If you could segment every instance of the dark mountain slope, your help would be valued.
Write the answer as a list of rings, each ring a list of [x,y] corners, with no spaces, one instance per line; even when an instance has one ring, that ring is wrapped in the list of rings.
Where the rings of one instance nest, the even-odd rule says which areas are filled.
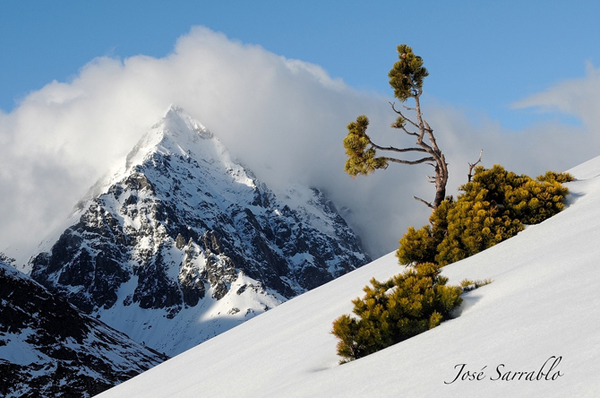
[[[0,396],[8,397],[89,397],[128,379],[164,361],[166,357],[131,340],[125,335],[82,313],[59,296],[52,294],[46,289],[9,265],[0,260]]]

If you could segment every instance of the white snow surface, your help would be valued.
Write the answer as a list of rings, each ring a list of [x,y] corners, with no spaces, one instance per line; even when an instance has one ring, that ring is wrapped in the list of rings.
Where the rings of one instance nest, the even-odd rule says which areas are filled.
[[[99,309],[98,315],[102,321],[114,328],[125,333],[135,341],[140,342],[160,352],[168,354],[181,352],[196,345],[198,341],[205,341],[252,318],[268,309],[275,307],[285,300],[275,293],[265,291],[259,283],[240,272],[226,295],[219,300],[212,298],[209,289],[207,296],[199,302],[197,306],[184,308],[172,319],[166,319],[166,312],[161,309],[143,309],[136,305],[124,306],[123,301],[125,294],[133,290],[127,285],[133,283],[134,278],[120,288],[125,293],[120,296],[115,306],[109,309]],[[244,290],[241,294],[236,292]]]
[[[465,294],[459,316],[431,330],[369,356],[340,366],[335,352],[336,340],[330,333],[332,321],[352,308],[351,299],[363,295],[362,289],[372,276],[382,280],[402,271],[392,253],[320,287],[295,298],[188,351],[100,395],[104,398],[140,396],[147,397],[538,397],[600,397],[600,243],[600,156],[571,170],[577,179],[569,184],[568,206],[564,211],[540,224],[528,228],[516,236],[481,253],[445,267],[443,272],[455,285],[465,278],[476,279],[492,278],[492,283]],[[463,363],[465,369],[476,373],[481,380],[454,380]],[[534,380],[518,380],[517,372],[533,373]],[[514,380],[501,379],[516,376]]]

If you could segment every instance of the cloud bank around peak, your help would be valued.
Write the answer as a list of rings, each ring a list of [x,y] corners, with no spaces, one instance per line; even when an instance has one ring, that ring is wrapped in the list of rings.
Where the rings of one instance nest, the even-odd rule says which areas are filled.
[[[413,194],[427,199],[433,196],[433,187],[427,183],[428,166],[410,167],[391,167],[366,178],[353,179],[343,173],[345,157],[341,143],[347,132],[345,126],[361,114],[369,115],[372,137],[383,144],[410,145],[409,137],[400,137],[388,127],[395,117],[388,104],[389,99],[356,91],[318,66],[272,54],[259,46],[241,43],[203,27],[196,27],[177,41],[172,53],[162,58],[135,56],[123,60],[105,57],[92,60],[69,82],[52,82],[26,97],[13,112],[0,114],[0,250],[10,247],[7,253],[23,260],[49,232],[67,217],[73,206],[101,176],[120,164],[142,134],[161,118],[171,103],[180,106],[213,132],[230,150],[262,180],[275,187],[296,181],[323,189],[339,207],[349,209],[348,218],[374,257],[394,250],[398,240],[409,225],[421,226],[427,222],[428,209],[412,199]],[[580,90],[586,107],[577,110],[586,127],[578,128],[563,125],[535,126],[518,133],[506,132],[499,124],[480,115],[476,121],[468,112],[430,100],[425,104],[425,115],[438,134],[438,141],[450,164],[450,190],[466,181],[467,162],[475,160],[484,147],[484,164],[502,163],[517,172],[534,173],[573,166],[599,154],[598,135],[585,120],[593,120],[600,103],[600,90]],[[556,86],[545,97],[531,98],[519,106],[535,107],[567,93],[575,95],[579,86]],[[599,74],[593,71],[583,80],[595,81]]]

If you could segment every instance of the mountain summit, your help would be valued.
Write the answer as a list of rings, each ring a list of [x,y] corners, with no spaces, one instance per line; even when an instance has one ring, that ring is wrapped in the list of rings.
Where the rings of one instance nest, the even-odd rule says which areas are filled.
[[[232,157],[222,143],[207,129],[180,108],[171,106],[162,119],[149,130],[128,155],[121,170],[94,186],[89,197],[80,202],[66,229],[58,236],[47,240],[45,249],[30,260],[31,275],[36,281],[66,297],[72,304],[141,342],[170,355],[175,355],[288,299],[331,280],[368,262],[368,256],[362,251],[359,240],[329,200],[317,189],[294,185],[281,192],[272,191]]]

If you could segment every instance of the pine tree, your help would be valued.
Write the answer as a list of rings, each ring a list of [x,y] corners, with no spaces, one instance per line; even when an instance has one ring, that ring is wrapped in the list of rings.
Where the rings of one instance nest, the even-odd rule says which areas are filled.
[[[392,127],[400,130],[417,140],[414,147],[398,148],[390,146],[385,147],[375,144],[367,133],[369,121],[365,115],[361,115],[353,122],[348,125],[348,134],[343,142],[346,151],[347,159],[345,166],[345,171],[352,176],[367,175],[378,169],[386,169],[390,162],[410,165],[425,164],[431,165],[435,171],[435,177],[431,178],[436,188],[435,199],[431,203],[416,197],[414,198],[434,209],[444,200],[448,175],[448,170],[444,155],[438,146],[432,129],[422,115],[420,100],[423,91],[422,87],[424,78],[429,75],[421,57],[414,54],[412,48],[402,43],[397,49],[399,59],[394,65],[388,75],[390,79],[389,83],[394,90],[394,96],[403,103],[410,99],[414,100],[414,107],[404,107],[406,111],[411,111],[415,113],[414,119],[409,118],[392,104],[392,109],[398,116]],[[422,157],[413,160],[387,156],[378,156],[377,150],[401,156],[400,154],[414,153]]]

